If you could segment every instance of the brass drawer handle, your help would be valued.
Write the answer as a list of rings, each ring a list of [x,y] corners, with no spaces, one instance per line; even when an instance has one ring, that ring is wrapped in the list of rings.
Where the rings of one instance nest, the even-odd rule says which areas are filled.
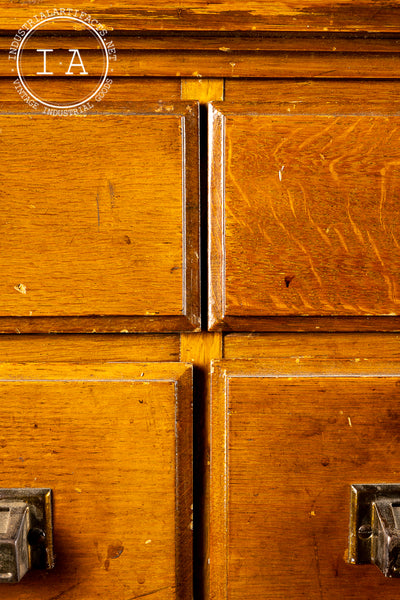
[[[385,577],[400,577],[400,484],[367,484],[365,485],[351,485],[351,494],[349,553],[348,561],[352,564],[364,564],[371,563],[376,565],[381,570]]]
[[[0,583],[17,583],[31,569],[49,569],[54,567],[52,513],[52,497],[51,490],[46,488],[34,489],[15,488],[17,489],[0,489]]]

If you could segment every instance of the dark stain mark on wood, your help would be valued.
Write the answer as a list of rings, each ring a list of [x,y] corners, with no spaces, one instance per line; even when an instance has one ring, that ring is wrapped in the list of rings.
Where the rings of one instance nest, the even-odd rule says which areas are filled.
[[[110,181],[108,181],[109,192],[111,205],[111,208],[115,208],[115,189],[113,183]]]
[[[292,275],[286,275],[284,279],[286,287],[287,289],[294,278],[296,276]]]
[[[116,559],[120,557],[124,550],[124,547],[120,541],[118,541],[113,544],[109,544],[107,551],[107,557],[105,561],[104,562],[104,568],[107,572],[108,571],[110,566],[110,559],[112,560]]]
[[[124,550],[124,547],[121,542],[118,541],[114,544],[112,544],[108,546],[107,557],[109,559],[116,559],[120,557]]]

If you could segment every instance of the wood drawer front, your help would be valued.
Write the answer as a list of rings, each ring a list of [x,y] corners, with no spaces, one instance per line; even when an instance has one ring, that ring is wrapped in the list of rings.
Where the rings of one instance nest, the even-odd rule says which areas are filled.
[[[364,598],[391,600],[398,597],[398,581],[386,579],[373,565],[351,566],[345,562],[349,525],[350,483],[400,482],[399,437],[399,405],[400,365],[376,364],[372,366],[370,361],[340,361],[330,362],[279,359],[266,361],[215,361],[212,383],[211,430],[210,581],[212,600],[320,600],[346,600]]]
[[[153,595],[161,600],[191,599],[192,420],[191,415],[192,389],[191,366],[178,363],[136,363],[113,365],[34,364],[4,364],[0,365],[1,462],[0,466],[2,487],[51,487],[54,495],[54,521],[56,564],[54,570],[30,572],[16,586],[0,585],[0,598],[6,600],[50,600],[61,596],[67,600],[109,598],[121,600]]]
[[[107,331],[190,330],[199,325],[199,287],[198,116],[196,103],[144,104],[127,102],[123,106],[101,104],[100,110],[80,117],[58,117],[8,110],[0,111],[1,145],[0,156],[2,192],[0,279],[0,330],[11,331],[13,326],[21,331],[89,331],[102,328]],[[104,327],[96,322],[96,316],[107,317]]]
[[[217,103],[210,109],[211,144],[210,149],[211,197],[210,220],[210,326],[215,329],[266,330],[269,317],[296,319],[340,317],[370,317],[395,316],[399,313],[400,215],[397,206],[400,157],[398,131],[400,121],[397,104],[391,105],[381,97],[361,108],[344,99],[330,102],[327,93],[323,103],[311,100],[275,102],[259,104]]]

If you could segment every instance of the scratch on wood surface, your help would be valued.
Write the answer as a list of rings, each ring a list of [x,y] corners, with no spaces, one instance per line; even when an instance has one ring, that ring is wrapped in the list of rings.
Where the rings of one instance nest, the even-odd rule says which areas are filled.
[[[316,564],[316,568],[318,585],[319,589],[320,599],[323,600],[323,594],[321,576],[320,565],[320,561],[316,536],[315,532],[313,532],[312,537],[313,537],[314,553],[315,560]]]
[[[171,586],[165,586],[142,594],[136,595],[128,599],[129,600],[138,600],[136,599],[147,597],[159,592],[169,589],[173,590],[174,588]]]
[[[57,600],[77,587],[81,583],[75,583],[75,584],[65,590],[61,592],[55,596],[53,596],[48,600]]]
[[[97,211],[97,215],[98,227],[98,231],[100,231],[100,214],[99,197],[99,193],[98,191],[96,197]]]
[[[14,289],[18,292],[26,296],[27,290],[26,286],[22,283],[17,284],[19,285],[14,286]]]

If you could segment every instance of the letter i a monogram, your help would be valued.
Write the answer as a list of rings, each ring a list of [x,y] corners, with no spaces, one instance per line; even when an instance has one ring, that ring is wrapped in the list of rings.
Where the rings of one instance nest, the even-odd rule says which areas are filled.
[[[65,75],[74,75],[74,72],[72,70],[73,67],[81,67],[80,75],[88,75],[83,63],[82,58],[78,49],[71,49],[68,51],[73,53],[69,66],[68,71],[65,72]],[[36,73],[38,75],[53,75],[54,73],[47,70],[47,53],[54,51],[51,49],[37,49],[37,52],[43,52],[43,70]],[[76,57],[78,62],[74,62]]]

